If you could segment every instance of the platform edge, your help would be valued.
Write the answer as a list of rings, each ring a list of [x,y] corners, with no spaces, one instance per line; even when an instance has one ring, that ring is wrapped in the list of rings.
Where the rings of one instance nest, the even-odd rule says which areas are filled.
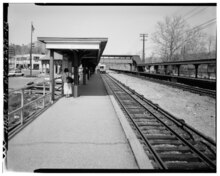
[[[115,111],[117,115],[124,132],[129,144],[132,151],[136,160],[139,169],[154,169],[154,168],[150,160],[146,154],[144,150],[132,129],[127,120],[124,114],[118,104],[115,98],[111,93],[110,89],[105,81],[103,79],[104,84],[110,99]]]

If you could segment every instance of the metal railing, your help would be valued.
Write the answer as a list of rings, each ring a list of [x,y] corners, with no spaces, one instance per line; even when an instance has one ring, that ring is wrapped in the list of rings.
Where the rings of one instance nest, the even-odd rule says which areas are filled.
[[[63,96],[63,84],[61,77],[59,77],[52,80],[50,80],[32,84],[22,88],[10,91],[9,93],[8,110],[8,125],[9,139],[12,134],[13,134],[31,121],[39,114],[49,107],[53,102],[51,98],[52,93],[51,88],[52,81],[54,81],[54,85],[55,89],[54,94],[55,94],[54,98],[56,100]],[[61,80],[60,82],[57,81]]]

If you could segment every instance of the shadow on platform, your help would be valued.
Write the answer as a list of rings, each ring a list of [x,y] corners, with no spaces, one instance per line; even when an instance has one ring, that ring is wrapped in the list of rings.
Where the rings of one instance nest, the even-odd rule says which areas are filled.
[[[81,80],[80,84],[81,83],[79,86],[79,96],[106,96],[108,95],[103,82],[101,77],[99,73],[96,73],[92,75],[88,81],[87,79],[86,85],[83,85]]]

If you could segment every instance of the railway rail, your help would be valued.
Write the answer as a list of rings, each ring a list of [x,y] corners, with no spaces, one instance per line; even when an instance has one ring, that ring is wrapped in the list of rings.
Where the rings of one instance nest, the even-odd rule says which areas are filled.
[[[201,88],[187,85],[173,82],[160,80],[154,79],[149,79],[145,77],[144,78],[141,76],[136,76],[136,77],[145,79],[155,82],[162,84],[168,85],[174,87],[182,89],[188,91],[199,94],[204,95],[205,95],[215,98],[216,96],[216,91],[212,90],[206,89]]]
[[[149,78],[145,76],[137,74],[132,74],[134,73],[127,71],[129,72],[122,72],[125,74],[139,78],[154,82],[162,84],[167,85],[174,87],[179,88],[183,90],[189,91],[195,93],[202,95],[206,95],[212,97],[212,98],[216,98],[216,91],[214,90],[206,89],[194,86],[192,86],[188,85],[175,82],[175,80],[167,81],[153,78]],[[173,79],[175,79],[174,77]]]
[[[207,95],[214,98],[216,97],[216,91],[214,90],[205,89],[193,86],[191,86],[183,84],[173,82],[167,81],[157,80],[155,79],[152,81],[160,83],[174,87],[189,91],[195,93],[203,95]],[[147,80],[151,80],[153,79],[149,79]],[[146,77],[145,78],[146,80]]]
[[[151,162],[156,170],[177,171],[210,172],[216,172],[216,142],[204,135],[185,123],[184,121],[173,116],[134,91],[107,74],[103,74],[102,78],[105,83],[111,90],[126,116],[132,128],[135,132]]]

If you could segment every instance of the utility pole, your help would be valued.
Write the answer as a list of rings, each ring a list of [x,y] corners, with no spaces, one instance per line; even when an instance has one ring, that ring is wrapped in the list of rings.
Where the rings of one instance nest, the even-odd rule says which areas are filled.
[[[145,41],[147,40],[148,34],[140,34],[141,39],[142,37],[143,45],[143,54],[142,59],[144,63],[145,61]]]
[[[32,22],[31,23],[31,39],[30,52],[30,78],[32,75],[32,36],[34,29]]]

